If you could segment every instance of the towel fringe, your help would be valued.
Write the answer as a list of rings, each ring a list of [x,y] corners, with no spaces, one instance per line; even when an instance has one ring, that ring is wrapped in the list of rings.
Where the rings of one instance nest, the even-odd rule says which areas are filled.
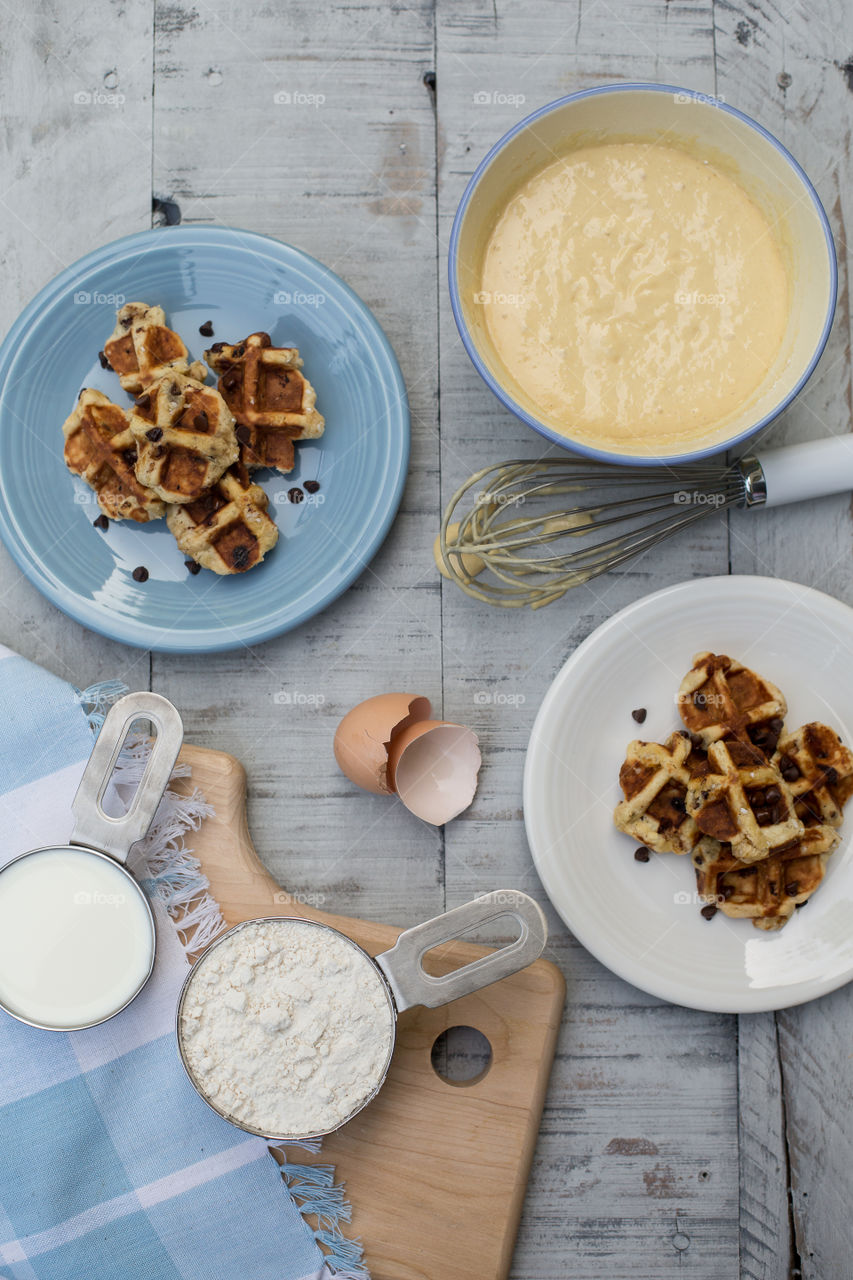
[[[326,1265],[337,1280],[369,1280],[369,1274],[363,1265],[363,1247],[361,1241],[344,1235],[340,1223],[351,1221],[352,1209],[346,1198],[343,1185],[335,1181],[335,1167],[330,1165],[306,1165],[285,1160],[281,1167],[283,1177],[302,1214],[311,1214],[317,1217],[317,1227],[313,1230],[314,1238],[323,1250]]]
[[[133,847],[128,862],[149,894],[159,900],[175,923],[180,940],[189,957],[199,953],[225,928],[225,922],[200,865],[185,841],[186,834],[199,829],[203,820],[216,812],[197,787],[187,796],[167,789],[146,837]],[[371,1280],[363,1262],[363,1244],[342,1234],[341,1223],[350,1223],[352,1211],[342,1184],[335,1182],[335,1168],[330,1165],[305,1165],[289,1161],[279,1147],[283,1162],[280,1167],[287,1188],[324,1256],[325,1267],[338,1280]],[[120,799],[130,799],[145,770],[150,749],[148,739],[140,738],[127,741],[114,770],[113,780]],[[93,732],[96,736],[111,705],[129,690],[121,681],[103,681],[77,693]],[[313,1154],[320,1153],[321,1139],[309,1139],[289,1144]],[[177,764],[170,780],[191,777],[190,766]],[[317,1218],[316,1230],[305,1219],[306,1213]]]
[[[127,685],[117,680],[108,680],[93,684],[83,691],[75,689],[78,699],[86,714],[89,725],[93,732],[97,733],[102,725],[106,714],[112,704],[129,691]]]

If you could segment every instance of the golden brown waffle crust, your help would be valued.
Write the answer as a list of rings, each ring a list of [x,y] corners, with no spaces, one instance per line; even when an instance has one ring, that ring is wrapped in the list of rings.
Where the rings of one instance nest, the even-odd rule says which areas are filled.
[[[680,715],[687,729],[698,736],[706,747],[728,734],[747,739],[757,726],[778,720],[780,730],[787,710],[787,703],[781,691],[769,681],[726,655],[704,651],[694,655],[692,668],[682,680],[676,699]]]
[[[219,388],[229,404],[238,424],[252,429],[275,428],[287,430],[294,440],[317,438],[323,434],[326,421],[316,408],[316,390],[301,371],[304,364],[297,348],[274,348],[268,333],[256,332],[236,344],[221,343],[204,352],[206,362],[220,376]],[[274,370],[297,373],[301,389],[301,400],[298,407],[290,410],[277,410],[268,403],[264,394],[264,376]],[[232,379],[237,385],[229,386]]]
[[[838,831],[826,825],[810,828],[792,848],[757,862],[745,863],[735,858],[730,846],[704,836],[692,853],[699,895],[706,903],[716,905],[727,917],[752,919],[754,926],[763,930],[775,930],[784,926],[796,909],[810,898],[824,878],[828,862],[840,839]]]
[[[262,561],[265,555],[278,542],[279,530],[267,513],[268,499],[262,488],[254,483],[244,483],[230,470],[212,488],[211,497],[222,504],[206,518],[197,519],[192,504],[170,505],[166,513],[167,524],[181,550],[200,565],[220,575],[230,575],[246,571]],[[235,526],[247,530],[246,544],[252,543],[253,557],[242,569],[224,558],[216,545]]]
[[[234,420],[225,402],[216,390],[187,375],[171,373],[147,388],[130,411],[129,426],[138,447],[136,477],[167,504],[194,501],[214,484],[238,458],[239,450],[234,428]],[[204,430],[194,426],[200,413],[206,422]],[[183,469],[175,465],[180,458],[187,464]]]
[[[806,823],[821,822],[839,828],[843,820],[843,807],[853,791],[853,753],[842,743],[838,734],[828,726],[819,722],[811,722],[780,737],[773,762],[786,778],[799,814]]]
[[[627,797],[614,808],[614,823],[617,828],[647,847],[659,852],[689,853],[701,835],[693,820],[686,812],[678,825],[663,829],[659,820],[650,812],[650,808],[664,788],[672,784],[685,796],[690,776],[687,761],[692,749],[689,737],[675,731],[664,745],[636,740],[629,744],[620,776]],[[636,770],[638,778],[648,775],[634,794],[628,795],[624,781],[630,778],[631,770]]]
[[[179,335],[167,325],[163,308],[140,302],[129,302],[118,311],[115,329],[105,344],[104,352],[112,367],[117,371],[122,388],[132,394],[139,394],[152,382],[168,373],[185,373],[203,381],[207,374],[205,367],[200,361],[189,362],[187,349]],[[127,346],[132,348],[131,365],[136,365],[123,371],[122,367],[127,361]]]
[[[111,519],[117,521],[129,519],[141,524],[165,515],[165,506],[154,492],[140,483],[135,474],[136,445],[125,411],[98,390],[84,387],[73,410],[63,424],[64,458],[69,470],[83,479],[96,494],[100,510]],[[109,437],[98,428],[99,424],[110,431]]]
[[[720,740],[713,743],[708,752],[710,771],[702,777],[691,779],[687,789],[687,809],[703,833],[731,844],[734,855],[742,862],[755,862],[802,837],[804,826],[795,814],[793,797],[778,768],[752,748],[748,762],[741,762],[732,755],[745,747],[737,741]],[[764,805],[751,800],[750,795],[771,790],[778,792],[778,799],[772,807],[779,811],[779,820],[762,825],[756,816]]]

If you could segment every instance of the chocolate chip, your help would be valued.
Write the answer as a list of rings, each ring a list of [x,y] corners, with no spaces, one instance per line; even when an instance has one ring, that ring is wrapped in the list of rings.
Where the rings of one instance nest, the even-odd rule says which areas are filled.
[[[244,569],[248,563],[249,555],[249,549],[241,544],[232,549],[232,560],[233,566],[237,569]]]
[[[100,514],[93,522],[94,527],[100,530],[106,531],[109,527],[109,520],[106,515]]]
[[[798,881],[792,881],[785,884],[785,892],[789,897],[793,897],[797,895],[799,891],[799,885]]]
[[[831,786],[835,786],[838,782],[838,773],[834,767],[830,767],[825,774],[825,781]]]
[[[103,350],[98,352],[98,358],[102,369],[111,369],[112,367],[104,351]]]
[[[775,896],[777,892],[777,886],[776,882],[772,880],[768,882],[768,887],[770,894]]]
[[[771,814],[769,810],[765,808],[758,808],[754,810],[754,816],[755,820],[759,826],[766,826],[771,824]]]
[[[219,353],[224,349],[227,344],[222,341],[217,341],[210,347],[210,352],[215,353]]]
[[[163,429],[159,427],[153,427],[145,433],[148,440],[155,443],[161,439],[163,435]]]
[[[122,452],[122,457],[126,464],[131,467],[135,466],[137,458],[137,454],[135,449],[127,449]]]
[[[169,390],[172,396],[178,396],[180,393],[180,388],[179,384],[173,382],[170,386]]]
[[[242,357],[245,353],[245,347],[242,343],[234,348],[232,354],[234,358],[238,358]]]
[[[683,813],[686,812],[686,807],[684,799],[677,797],[673,797],[670,802],[672,808],[677,812]]]
[[[770,736],[768,727],[758,727],[751,732],[751,739],[754,745],[761,747],[766,744]]]
[[[212,321],[208,320],[199,327],[199,332],[202,336],[209,337],[213,336],[214,332]]]
[[[288,490],[288,498],[290,502],[296,504],[301,503],[304,499],[304,495],[302,489],[298,487],[294,487]]]
[[[701,915],[707,920],[711,920],[717,912],[718,908],[715,904],[708,904],[701,909]]]
[[[781,799],[781,793],[777,787],[771,786],[765,791],[765,803],[771,805],[777,804]]]
[[[132,572],[132,577],[136,582],[143,583],[148,580],[149,574],[148,570],[143,566],[137,566]]]
[[[308,480],[303,482],[303,488],[310,494],[314,494],[320,490],[320,485],[318,481],[314,480]],[[632,713],[636,717],[636,713]],[[645,718],[644,714],[643,718]]]
[[[804,900],[795,904],[795,909],[799,909],[807,905],[808,899]]]
[[[196,414],[193,420],[193,424],[196,429],[201,432],[206,432],[209,426],[208,414],[203,410]]]
[[[249,445],[251,438],[251,432],[248,426],[242,424],[237,426],[235,432],[238,442],[244,445]]]
[[[128,316],[121,318],[120,323],[124,329],[129,329],[132,322],[132,318]]]
[[[151,404],[151,393],[145,392],[135,398],[135,404],[144,411],[149,411]]]
[[[648,848],[640,847],[635,850],[634,857],[635,861],[642,863],[647,863],[650,859],[650,852]]]
[[[188,559],[184,561],[184,563],[190,574],[195,575],[199,573],[202,566],[192,559]]]
[[[647,714],[647,709],[643,708],[637,708],[631,712],[632,717],[637,723],[641,724],[646,720]]]
[[[237,387],[239,381],[238,374],[230,373],[224,377],[222,385],[225,390],[232,391]]]
[[[704,709],[707,705],[707,698],[705,694],[697,691],[693,696],[693,703],[696,708]]]
[[[783,727],[783,720],[778,717],[773,717],[768,723],[771,731],[776,734],[780,734]]]
[[[786,755],[781,758],[780,765],[780,771],[783,778],[786,782],[792,782],[797,780],[800,776],[800,770],[796,762],[790,757]]]
[[[726,902],[735,892],[734,886],[727,884],[723,884],[719,891],[722,897]]]

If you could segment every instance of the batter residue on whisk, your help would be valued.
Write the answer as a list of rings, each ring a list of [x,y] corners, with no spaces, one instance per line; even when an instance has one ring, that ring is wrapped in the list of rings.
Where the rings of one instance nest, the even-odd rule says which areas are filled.
[[[498,219],[484,253],[481,299],[494,348],[514,381],[547,423],[580,441],[633,453],[656,454],[698,441],[744,407],[759,388],[780,349],[788,318],[788,280],[778,243],[766,217],[736,181],[710,163],[671,145],[615,142],[579,149],[550,164],[521,185]]]

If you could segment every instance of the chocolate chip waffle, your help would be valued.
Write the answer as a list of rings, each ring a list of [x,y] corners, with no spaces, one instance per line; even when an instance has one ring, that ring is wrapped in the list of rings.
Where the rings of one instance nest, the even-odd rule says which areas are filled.
[[[614,824],[621,830],[642,844],[658,852],[689,853],[700,838],[701,833],[686,809],[686,797],[695,755],[689,736],[682,732],[674,732],[663,745],[635,740],[629,744],[619,778],[625,799],[617,805],[614,814]]]
[[[114,332],[105,344],[104,354],[111,367],[118,375],[123,388],[134,395],[140,393],[154,381],[170,372],[189,374],[202,382],[208,374],[202,362],[189,362],[187,349],[180,336],[166,325],[164,310],[158,306],[150,307],[143,303],[131,302],[122,307],[118,314]]]
[[[168,506],[167,523],[181,550],[199,564],[221,575],[243,573],[259,563],[278,540],[278,529],[267,513],[268,498],[260,486],[252,483],[245,468],[239,465],[226,472],[208,492],[192,503]]]
[[[249,468],[272,467],[283,472],[291,471],[294,461],[293,441],[319,437],[324,431],[324,419],[315,407],[316,391],[300,371],[303,363],[297,348],[273,348],[268,333],[253,333],[238,344],[217,343],[205,353],[206,362],[220,376],[218,386],[237,422],[243,460]]]
[[[787,704],[781,691],[764,678],[727,656],[702,652],[694,657],[692,668],[683,679],[677,695],[677,703],[682,720],[688,730],[697,735],[707,747],[724,736],[730,735],[750,741],[769,758],[775,751],[778,739],[783,730]]]
[[[794,798],[796,813],[806,827],[824,823],[834,827],[841,827],[844,807],[853,792],[853,753],[844,746],[836,732],[819,722],[812,722],[780,738],[774,761]]]
[[[111,402],[107,396],[97,390],[83,389],[74,409],[63,425],[65,462],[71,472],[81,477],[95,491],[100,510],[112,520],[130,519],[142,523],[161,517],[165,514],[164,504],[152,490],[139,482],[135,474],[137,448],[124,410]]]
[[[734,857],[743,862],[750,863],[765,858],[802,837],[804,825],[796,815],[792,795],[778,768],[766,758],[760,749],[747,742],[732,738],[713,742],[708,751],[709,771],[702,776],[691,778],[687,785],[686,808],[700,832],[724,843],[731,844]]]
[[[138,446],[136,478],[167,503],[191,502],[201,497],[238,458],[239,451],[231,412],[217,391],[186,375],[171,373],[150,386],[136,400],[131,412],[129,425]]]
[[[797,906],[807,901],[823,880],[828,860],[840,839],[838,832],[831,826],[820,824],[808,828],[792,846],[757,862],[747,863],[735,858],[731,846],[706,837],[693,850],[692,857],[700,896],[731,918],[751,918],[756,928],[775,931],[785,925]]]

